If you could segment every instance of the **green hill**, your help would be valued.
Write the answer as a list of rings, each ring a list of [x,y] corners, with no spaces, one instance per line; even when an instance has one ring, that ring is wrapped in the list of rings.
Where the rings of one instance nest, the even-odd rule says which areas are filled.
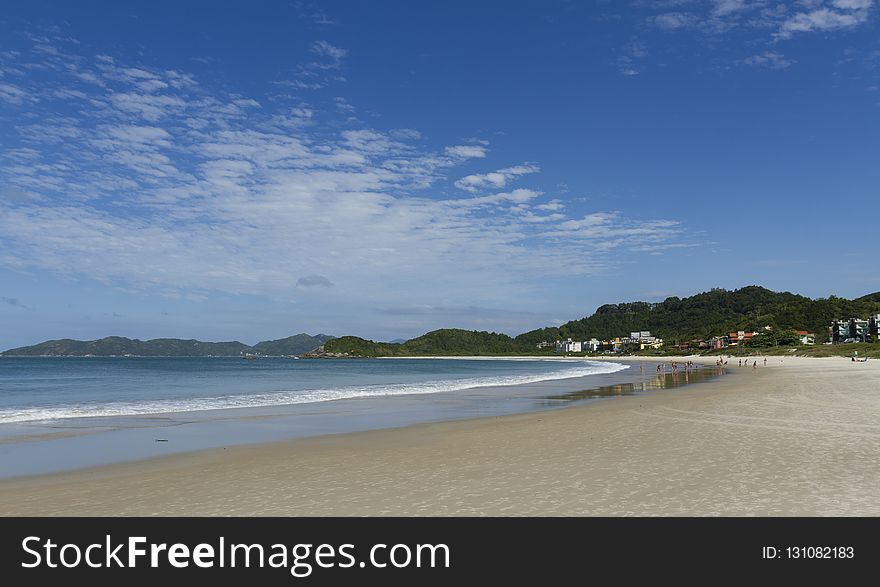
[[[602,305],[590,316],[555,327],[543,328],[524,333],[512,338],[504,334],[448,329],[434,331],[400,344],[380,343],[349,336],[336,339],[324,345],[325,352],[361,356],[491,355],[524,353],[535,354],[537,343],[569,338],[583,340],[594,338],[605,340],[628,335],[631,331],[647,330],[671,343],[707,338],[739,330],[756,331],[770,325],[775,333],[786,333],[792,330],[807,330],[816,334],[818,343],[827,340],[829,323],[836,318],[863,317],[880,312],[880,292],[850,300],[834,296],[816,300],[788,292],[775,292],[759,286],[749,286],[736,290],[715,289],[684,298],[671,297],[659,303],[637,302]]]
[[[370,357],[383,356],[429,356],[433,355],[456,356],[512,354],[523,352],[521,345],[508,335],[481,331],[470,331],[458,329],[440,329],[402,343],[381,343],[350,336],[334,339],[324,344],[324,352]]]
[[[90,355],[99,356],[122,355],[128,354],[142,356],[237,356],[250,347],[238,341],[228,342],[204,342],[196,340],[168,339],[155,339],[145,341],[123,337],[113,336],[93,341],[82,341],[70,339],[51,340],[36,345],[11,349],[2,353],[5,357],[10,355],[21,356],[81,356]]]
[[[775,292],[759,286],[749,286],[736,290],[714,289],[685,298],[671,297],[659,303],[637,302],[602,305],[592,315],[554,327],[538,329],[512,337],[500,333],[454,329],[440,329],[401,343],[382,343],[349,336],[335,339],[323,334],[313,336],[301,334],[283,339],[261,342],[251,347],[237,341],[217,343],[175,339],[157,339],[145,341],[120,337],[110,337],[94,341],[55,340],[7,351],[2,355],[29,355],[100,356],[128,354],[146,356],[237,356],[245,352],[273,355],[303,354],[322,345],[325,356],[333,355],[366,356],[494,355],[536,353],[538,343],[570,338],[583,341],[592,338],[604,340],[627,335],[632,331],[649,330],[670,344],[720,335],[739,330],[757,331],[769,325],[776,334],[795,329],[816,333],[818,343],[827,341],[829,323],[836,318],[865,317],[880,312],[880,291],[853,300],[837,297],[814,299],[787,292]]]
[[[403,345],[399,343],[391,343],[377,342],[353,336],[345,336],[331,340],[323,345],[318,354],[336,354],[363,357],[379,357],[404,356],[407,354],[403,349]]]
[[[278,356],[303,354],[316,348],[335,337],[323,334],[313,336],[303,333],[292,336],[282,339],[260,342],[253,346],[250,350],[262,355]]]
[[[247,352],[271,355],[303,354],[333,338],[323,334],[312,336],[305,334],[300,334],[288,338],[270,341],[263,341],[252,347],[237,341],[227,342],[205,342],[192,339],[188,340],[169,338],[154,339],[145,341],[123,337],[114,336],[92,341],[84,341],[69,339],[51,340],[36,345],[11,349],[0,354],[6,356],[114,356],[131,355],[153,357],[196,356],[238,356]]]
[[[852,300],[833,296],[815,300],[787,292],[775,292],[759,286],[750,286],[735,290],[715,289],[685,298],[671,297],[659,303],[635,302],[600,306],[592,316],[569,322],[558,327],[534,330],[517,336],[516,341],[526,347],[533,346],[539,342],[571,337],[577,341],[593,337],[601,340],[626,335],[631,331],[648,330],[670,342],[704,338],[739,330],[755,331],[769,325],[775,330],[795,329],[811,331],[817,335],[817,343],[827,340],[829,323],[835,318],[866,317],[870,314],[880,312],[880,292]]]

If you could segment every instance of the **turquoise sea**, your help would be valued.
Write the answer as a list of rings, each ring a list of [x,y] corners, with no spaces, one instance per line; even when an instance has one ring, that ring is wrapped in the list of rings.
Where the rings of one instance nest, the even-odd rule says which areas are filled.
[[[101,416],[124,416],[218,409],[274,406],[356,398],[436,393],[491,386],[503,386],[616,372],[626,368],[618,364],[582,360],[574,364],[546,360],[360,359],[340,360],[269,358],[246,360],[238,358],[52,357],[0,358],[0,424]]]
[[[236,358],[146,358],[142,357],[24,358],[4,357],[0,359],[0,478],[37,474],[150,458],[197,450],[441,421],[552,409],[598,398],[662,389],[714,377],[712,368],[688,374],[655,375],[655,363],[625,365],[614,361],[511,359],[361,359],[337,360],[270,358],[247,360]]]

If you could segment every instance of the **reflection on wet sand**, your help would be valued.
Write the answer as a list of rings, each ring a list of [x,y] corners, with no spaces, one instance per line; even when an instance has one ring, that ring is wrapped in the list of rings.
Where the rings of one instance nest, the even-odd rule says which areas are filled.
[[[569,402],[615,396],[630,395],[643,392],[681,387],[690,384],[705,382],[727,373],[726,367],[720,366],[694,366],[671,372],[663,372],[648,377],[647,372],[656,371],[657,363],[648,365],[640,365],[641,369],[646,375],[642,381],[624,383],[593,388],[543,397],[545,405],[553,405],[559,402]]]

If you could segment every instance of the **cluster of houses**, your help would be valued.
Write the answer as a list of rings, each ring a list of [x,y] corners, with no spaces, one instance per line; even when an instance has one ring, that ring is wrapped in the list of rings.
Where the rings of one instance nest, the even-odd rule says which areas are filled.
[[[586,341],[575,341],[570,338],[563,340],[556,341],[556,353],[603,352],[622,352],[626,349],[640,350],[651,349],[660,349],[663,345],[663,339],[651,335],[650,331],[634,331],[627,337],[619,337],[609,340],[600,340],[593,338]],[[548,347],[550,343],[539,343],[538,348]]]
[[[694,349],[707,350],[724,349],[748,343],[752,341],[754,337],[761,336],[773,328],[769,326],[765,326],[762,331],[737,331],[703,340],[697,339],[678,344],[677,348],[683,350]],[[796,330],[801,345],[814,345],[816,341],[816,335],[805,330]]]
[[[617,353],[633,350],[660,349],[664,344],[663,339],[651,335],[650,331],[634,331],[627,337],[619,337],[609,340],[598,340],[594,338],[584,341],[576,341],[571,338],[555,341],[555,352],[564,354],[586,352],[593,353],[610,352]],[[867,319],[856,318],[833,320],[830,329],[830,343],[876,342],[880,341],[880,313],[869,316]],[[704,339],[696,339],[675,345],[676,349],[685,350],[695,349],[706,350],[724,349],[748,343],[755,337],[764,335],[773,329],[766,325],[761,331],[739,331]],[[796,330],[800,345],[816,345],[816,334],[803,330]],[[548,341],[537,344],[539,350],[553,346]]]
[[[834,320],[830,327],[831,343],[875,342],[880,341],[880,313],[869,316],[868,319],[855,318]]]
[[[863,342],[880,342],[880,313],[869,316],[867,319],[855,318],[833,320],[829,328],[830,340],[831,344]],[[754,336],[760,336],[764,332],[750,332],[738,331],[738,332],[711,338],[707,340],[695,340],[677,346],[680,348],[721,349],[749,342]],[[797,330],[800,345],[814,345],[816,341],[816,334],[803,330]],[[763,331],[771,331],[771,326],[765,326]]]

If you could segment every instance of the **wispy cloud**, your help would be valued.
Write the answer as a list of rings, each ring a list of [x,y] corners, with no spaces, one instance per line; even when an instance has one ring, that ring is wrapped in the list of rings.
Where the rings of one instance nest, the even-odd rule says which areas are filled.
[[[783,54],[767,51],[763,53],[745,58],[742,62],[742,64],[776,70],[788,68],[796,62],[790,59],[786,59]]]
[[[827,32],[854,28],[866,24],[875,4],[874,0],[796,0],[777,2],[770,2],[766,0],[711,0],[707,1],[640,3],[642,8],[659,12],[647,16],[646,20],[649,25],[668,31],[691,29],[709,35],[716,35],[738,30],[750,31],[769,36],[763,37],[768,41],[788,39],[797,34],[813,32]]]
[[[295,5],[299,10],[299,16],[310,21],[315,24],[323,27],[335,25],[336,21],[322,9],[319,5],[309,2],[296,1]]]
[[[0,83],[0,101],[5,101],[16,105],[20,105],[26,102],[35,101],[33,97],[29,96],[26,92],[16,85],[9,83]]]
[[[623,48],[623,54],[616,59],[615,64],[620,74],[627,76],[634,76],[640,73],[638,63],[649,54],[643,41],[633,37]]]
[[[296,68],[292,78],[276,81],[276,85],[289,87],[299,90],[317,90],[327,87],[330,83],[346,81],[340,72],[345,58],[348,54],[348,50],[334,45],[324,40],[313,41],[309,48],[311,59],[299,64]]]
[[[464,159],[471,158],[484,158],[489,150],[484,145],[458,145],[456,146],[450,146],[445,148],[446,154],[455,157]]]
[[[341,66],[343,59],[347,56],[348,51],[333,45],[326,41],[320,40],[314,42],[311,47],[311,51],[321,57],[327,60],[319,65],[320,67],[337,68]]]
[[[500,169],[493,172],[482,174],[474,174],[463,177],[455,182],[455,186],[465,191],[476,192],[485,189],[494,189],[503,188],[512,180],[523,175],[537,173],[541,170],[537,165],[525,163],[526,164]]]
[[[651,22],[659,28],[667,30],[673,30],[685,28],[694,24],[697,20],[694,15],[682,12],[668,12],[651,17],[649,20]]]
[[[89,59],[68,54],[63,46],[48,63],[56,77],[28,76],[15,80],[24,94],[41,97],[37,103],[6,102],[4,107],[20,114],[0,158],[0,267],[41,269],[168,296],[201,296],[211,291],[293,298],[380,300],[395,303],[418,297],[437,305],[437,295],[479,303],[547,276],[574,276],[594,273],[613,263],[616,255],[643,246],[682,242],[683,228],[673,221],[632,219],[618,213],[570,216],[561,200],[545,198],[542,190],[511,186],[525,174],[539,174],[538,164],[530,163],[466,174],[460,168],[481,163],[488,155],[488,142],[472,140],[460,144],[427,146],[417,129],[374,129],[355,121],[340,129],[337,115],[326,121],[320,113],[349,110],[347,100],[333,100],[324,108],[221,91],[186,73],[126,62],[110,55]],[[317,43],[312,50],[325,63],[340,63],[347,53],[328,43]],[[464,198],[444,196],[456,177],[459,188],[476,195]],[[14,61],[23,67],[35,55],[21,54]],[[89,107],[70,109],[69,100],[83,101]]]
[[[775,36],[779,39],[787,39],[796,34],[817,31],[832,31],[842,29],[850,29],[866,23],[869,17],[869,13],[874,4],[874,0],[831,0],[831,2],[819,4],[811,2],[806,5],[813,9],[800,11],[783,21]]]

